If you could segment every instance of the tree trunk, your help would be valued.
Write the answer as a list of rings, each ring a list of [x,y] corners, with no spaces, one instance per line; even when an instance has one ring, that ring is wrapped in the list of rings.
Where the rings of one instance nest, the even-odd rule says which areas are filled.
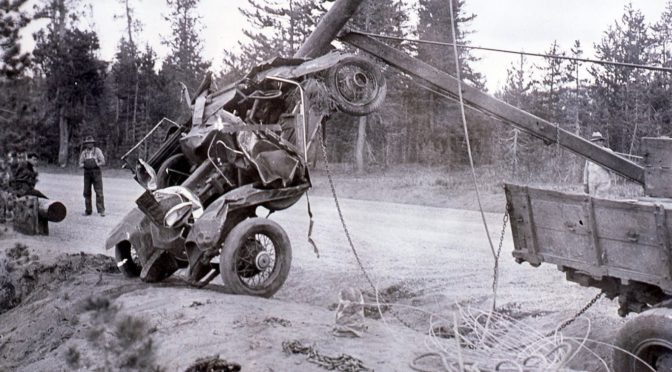
[[[576,90],[575,101],[575,133],[577,136],[580,135],[580,103],[581,105],[580,98],[580,86],[579,73],[578,62],[575,69]]]
[[[58,162],[61,167],[66,167],[68,162],[69,146],[69,131],[68,124],[65,118],[64,114],[64,110],[61,106],[59,109],[59,147]]]
[[[135,143],[137,139],[137,107],[138,103],[139,83],[139,79],[136,72],[136,79],[134,96],[132,124],[133,128],[133,134],[132,143]]]
[[[639,110],[638,97],[636,97],[635,100],[635,113],[633,134],[632,135],[628,153],[630,155],[632,155],[634,147],[634,144],[637,134],[639,118],[638,112]]]
[[[359,119],[359,124],[358,135],[356,145],[355,153],[356,159],[356,169],[357,173],[364,173],[364,155],[366,140],[366,131],[367,117],[362,115]]]

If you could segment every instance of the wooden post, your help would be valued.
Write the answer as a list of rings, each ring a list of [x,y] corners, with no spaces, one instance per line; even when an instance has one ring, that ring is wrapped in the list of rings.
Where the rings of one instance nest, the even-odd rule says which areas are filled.
[[[316,28],[301,46],[294,56],[297,58],[315,58],[325,53],[328,49],[330,44],[336,37],[343,27],[354,14],[364,0],[337,0],[334,4],[324,16]]]
[[[661,137],[659,138],[643,137],[642,142],[644,153],[644,162],[645,176],[644,191],[647,196],[656,197],[672,198],[672,138]]]

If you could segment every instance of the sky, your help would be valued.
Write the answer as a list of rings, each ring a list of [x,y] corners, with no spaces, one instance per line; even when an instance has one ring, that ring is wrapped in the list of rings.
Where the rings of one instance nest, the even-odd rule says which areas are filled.
[[[599,42],[605,29],[622,16],[624,7],[631,0],[466,0],[466,11],[477,15],[470,28],[474,32],[470,37],[472,45],[544,53],[555,39],[562,49],[569,50],[575,40],[580,40],[587,58],[594,57],[593,43]],[[204,56],[212,61],[214,70],[220,69],[224,50],[234,48],[243,35],[242,30],[248,26],[237,8],[246,6],[247,0],[201,0],[199,8],[203,26]],[[91,16],[85,23],[97,31],[101,45],[101,57],[110,62],[113,58],[117,44],[124,31],[124,20],[113,17],[123,13],[122,6],[115,0],[91,0]],[[168,52],[161,42],[170,32],[169,23],[163,18],[168,12],[165,0],[136,0],[136,18],[145,25],[138,39],[143,43],[149,43],[157,52],[160,58]],[[487,77],[487,89],[493,92],[500,88],[506,81],[506,71],[518,56],[474,51],[475,55],[482,59],[473,67]],[[657,21],[665,7],[666,0],[634,0],[634,7],[640,9],[650,23]],[[31,44],[29,34],[41,25],[35,23],[26,34],[24,44],[29,48]]]

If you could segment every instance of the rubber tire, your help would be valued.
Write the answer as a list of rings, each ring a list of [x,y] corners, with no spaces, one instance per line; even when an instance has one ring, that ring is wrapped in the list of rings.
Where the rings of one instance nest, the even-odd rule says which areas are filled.
[[[182,162],[186,163],[182,165],[189,166],[188,159],[181,153],[179,153],[171,156],[162,163],[157,172],[157,188],[160,189],[165,188],[171,186],[175,186],[179,184],[169,184],[167,177],[167,169]],[[184,173],[189,173],[189,169],[187,169]]]
[[[133,278],[139,277],[142,269],[142,267],[140,263],[134,261],[131,255],[131,243],[127,241],[123,241],[118,243],[115,247],[115,256],[119,270],[123,273],[126,277]],[[125,259],[127,259],[126,263],[122,265],[118,265]]]
[[[655,308],[646,311],[629,320],[621,329],[618,334],[616,339],[615,346],[634,353],[641,342],[648,339],[662,339],[672,343],[672,309],[666,308]],[[650,372],[651,370],[647,368],[640,362],[634,363],[635,359],[624,353],[614,348],[612,366],[614,371],[625,372],[636,372],[643,371]]]
[[[249,295],[269,298],[273,296],[283,285],[289,274],[292,256],[290,241],[286,233],[279,224],[271,220],[263,218],[249,218],[236,225],[228,234],[222,245],[220,260],[220,270],[224,284],[235,294]],[[238,250],[242,247],[247,237],[251,234],[260,234],[266,235],[273,243],[276,250],[275,267],[264,287],[253,289],[245,286],[238,276],[234,259]]]
[[[343,59],[337,65],[330,68],[328,72],[327,85],[330,90],[332,99],[338,108],[345,113],[356,116],[363,116],[368,115],[377,110],[381,107],[385,99],[387,90],[386,85],[386,80],[379,68],[371,62],[363,58],[352,56]],[[340,94],[337,86],[336,75],[338,69],[346,64],[355,64],[371,73],[378,86],[377,93],[375,97],[368,103],[360,105],[355,104],[346,99]]]

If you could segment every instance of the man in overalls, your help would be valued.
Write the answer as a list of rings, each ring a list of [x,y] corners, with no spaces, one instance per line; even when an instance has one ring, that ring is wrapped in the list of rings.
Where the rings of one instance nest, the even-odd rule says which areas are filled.
[[[91,185],[96,193],[96,208],[100,216],[105,216],[104,198],[103,193],[102,173],[100,167],[105,165],[105,158],[100,148],[94,146],[95,142],[92,136],[87,136],[83,143],[84,148],[81,153],[79,159],[79,167],[84,169],[84,191],[83,195],[85,199],[85,211],[84,215],[88,216],[92,214]]]
[[[611,179],[609,170],[599,165],[588,160],[586,160],[583,178],[584,192],[591,195],[601,197],[607,196],[608,193],[611,186]],[[592,142],[611,151],[610,149],[606,148],[606,141],[600,132],[593,132],[591,139]]]

